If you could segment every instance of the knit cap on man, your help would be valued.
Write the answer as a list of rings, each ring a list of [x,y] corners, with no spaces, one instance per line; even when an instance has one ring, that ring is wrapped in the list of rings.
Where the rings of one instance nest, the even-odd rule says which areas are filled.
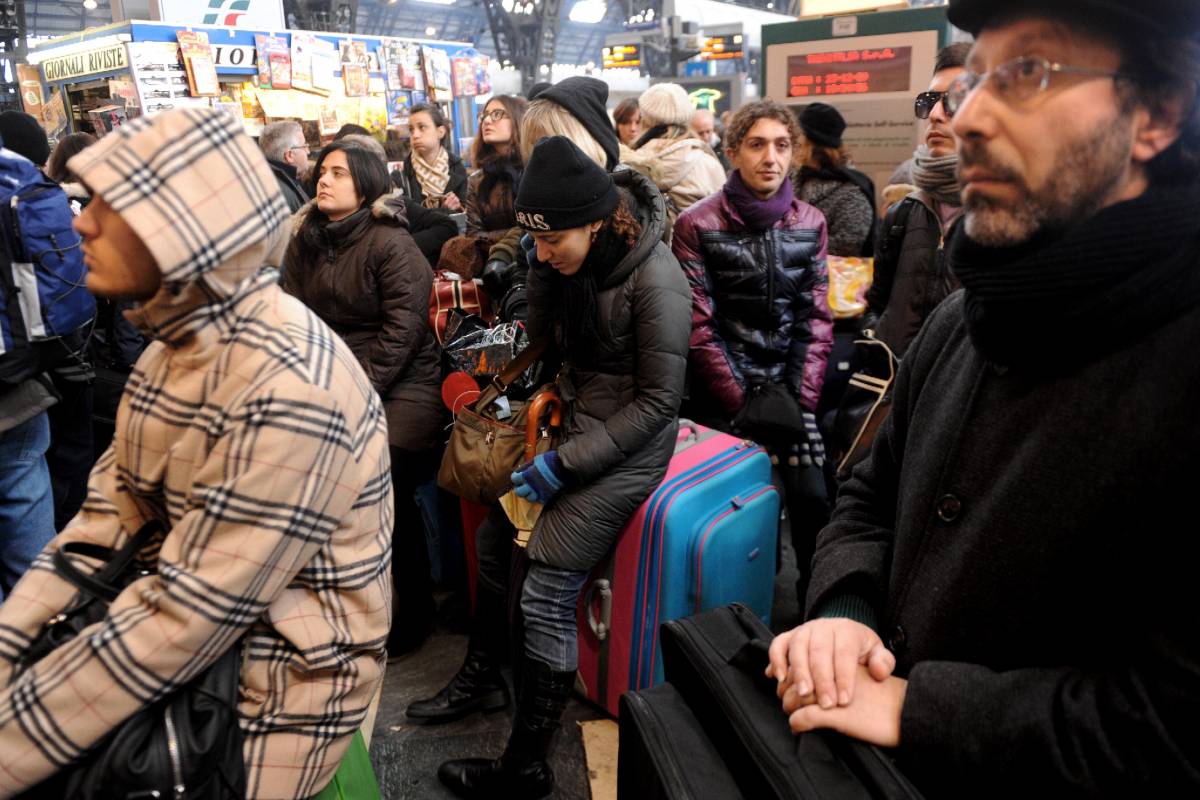
[[[518,225],[533,233],[578,228],[606,217],[618,206],[619,196],[611,176],[588,157],[566,136],[551,136],[535,145],[523,175],[515,206]]]

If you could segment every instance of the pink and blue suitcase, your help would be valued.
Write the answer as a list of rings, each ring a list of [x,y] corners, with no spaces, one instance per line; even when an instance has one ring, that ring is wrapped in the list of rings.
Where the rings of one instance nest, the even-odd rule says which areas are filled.
[[[739,601],[768,623],[772,607],[780,498],[772,483],[770,459],[761,446],[682,420],[677,448],[664,480],[638,510],[620,534],[613,555],[593,570],[578,609],[580,676],[590,699],[617,716],[620,695],[628,690],[645,689],[664,680],[658,637],[661,623]]]

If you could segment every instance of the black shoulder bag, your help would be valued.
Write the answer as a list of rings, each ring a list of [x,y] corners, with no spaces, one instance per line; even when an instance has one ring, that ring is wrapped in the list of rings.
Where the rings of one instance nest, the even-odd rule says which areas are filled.
[[[171,695],[132,715],[75,762],[18,797],[24,800],[63,798],[82,800],[153,798],[180,800],[229,800],[245,797],[243,742],[237,711],[241,648],[236,644],[203,673]],[[48,654],[80,634],[86,628],[104,618],[111,602],[134,580],[149,573],[136,567],[133,559],[164,527],[156,521],[145,524],[122,548],[115,550],[84,542],[65,543],[52,555],[56,572],[80,591],[69,607],[48,621],[16,666],[17,676]],[[93,574],[85,573],[72,563],[72,555],[104,560],[104,566]]]
[[[837,410],[832,435],[832,455],[837,467],[838,481],[848,478],[854,466],[867,457],[880,428],[890,412],[895,379],[899,366],[899,360],[888,345],[876,338],[872,330],[865,330],[863,339],[855,341],[858,351],[860,367],[851,377],[845,394]]]

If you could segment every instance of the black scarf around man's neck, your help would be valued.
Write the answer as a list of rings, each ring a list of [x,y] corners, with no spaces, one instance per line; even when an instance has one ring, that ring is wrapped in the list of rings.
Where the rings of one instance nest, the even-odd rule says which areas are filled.
[[[993,363],[1046,373],[1063,372],[1101,357],[1163,325],[1185,311],[1200,304],[1200,183],[1151,189],[1134,200],[1110,206],[1066,232],[1042,232],[1023,245],[1009,248],[986,248],[969,239],[963,231],[952,239],[949,254],[953,271],[965,289],[965,316],[970,336],[983,355]]]

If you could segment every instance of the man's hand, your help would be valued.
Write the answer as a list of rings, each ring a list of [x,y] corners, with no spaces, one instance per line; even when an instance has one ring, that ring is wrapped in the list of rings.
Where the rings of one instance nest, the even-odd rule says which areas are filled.
[[[857,667],[860,673],[856,695],[850,704],[826,709],[814,704],[804,705],[790,714],[789,723],[794,733],[801,733],[821,728],[827,728],[866,742],[885,747],[899,746],[901,713],[907,689],[907,680],[890,676],[880,681],[872,679],[865,667]]]
[[[895,667],[895,658],[875,632],[867,626],[846,618],[830,618],[813,620],[775,638],[769,648],[770,663],[765,674],[778,680],[778,694],[782,699],[789,695],[796,707],[814,702],[824,709],[850,705],[854,701],[856,681],[861,666],[876,683],[890,676]]]

